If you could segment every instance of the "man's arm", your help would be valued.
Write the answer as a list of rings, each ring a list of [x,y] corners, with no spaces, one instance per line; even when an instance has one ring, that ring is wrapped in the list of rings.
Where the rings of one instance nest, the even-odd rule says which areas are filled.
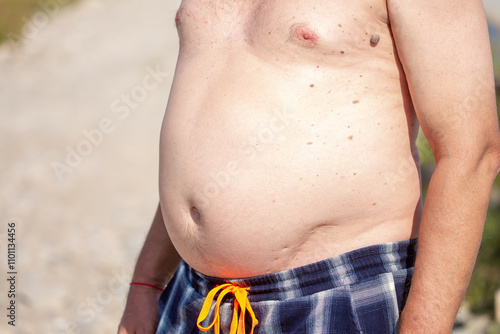
[[[400,59],[409,85],[411,95],[419,121],[436,158],[436,168],[429,185],[422,218],[418,251],[413,280],[408,299],[400,320],[400,333],[450,333],[458,310],[470,279],[480,243],[491,187],[500,165],[500,144],[494,87],[494,80],[488,32],[481,0],[387,0],[391,27]]]
[[[174,247],[170,239],[166,230],[160,206],[159,205],[156,214],[137,262],[132,279],[133,282],[145,283],[155,285],[163,288],[171,278],[181,259]],[[148,286],[136,285],[131,285],[124,313],[119,328],[118,334],[155,334],[158,323],[158,301],[161,291]]]

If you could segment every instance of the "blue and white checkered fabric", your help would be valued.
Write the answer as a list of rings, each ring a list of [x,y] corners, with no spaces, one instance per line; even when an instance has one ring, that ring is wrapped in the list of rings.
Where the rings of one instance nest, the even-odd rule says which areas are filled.
[[[389,243],[366,247],[325,260],[297,268],[262,276],[240,279],[224,279],[211,277],[201,274],[182,262],[160,299],[160,322],[156,334],[178,334],[201,333],[196,324],[198,316],[208,292],[217,285],[229,283],[250,288],[248,298],[259,322],[253,333],[258,334],[293,334],[297,333],[310,334],[389,334],[396,333],[397,323],[409,290],[417,248],[417,239],[408,241]],[[221,333],[228,334],[233,310],[234,295],[227,295],[222,302],[220,310]],[[247,333],[251,327],[251,319],[247,317]],[[213,318],[214,301],[209,318]],[[204,320],[205,326],[212,321]]]

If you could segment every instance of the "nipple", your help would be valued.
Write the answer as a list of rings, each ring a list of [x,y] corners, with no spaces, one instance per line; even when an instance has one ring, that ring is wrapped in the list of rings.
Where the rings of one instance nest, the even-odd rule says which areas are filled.
[[[305,24],[304,23],[300,23],[298,24],[294,24],[291,28],[291,36],[293,40],[300,42],[300,44],[305,46],[312,47],[316,45],[319,38],[316,33]]]

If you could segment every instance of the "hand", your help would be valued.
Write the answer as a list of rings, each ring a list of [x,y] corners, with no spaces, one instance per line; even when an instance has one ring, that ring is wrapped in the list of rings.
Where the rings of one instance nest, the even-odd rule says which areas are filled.
[[[145,286],[131,286],[122,318],[118,330],[118,334],[155,334],[158,325],[159,317],[158,300],[161,294],[161,291]]]

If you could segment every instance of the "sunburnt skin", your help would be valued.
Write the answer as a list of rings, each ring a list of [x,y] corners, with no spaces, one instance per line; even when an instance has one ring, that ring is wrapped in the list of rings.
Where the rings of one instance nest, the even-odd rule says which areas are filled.
[[[415,141],[418,125],[392,39],[385,1],[321,1],[310,4],[300,1],[200,1],[184,0],[176,17],[180,41],[180,54],[162,129],[160,148],[160,200],[167,231],[178,252],[188,264],[208,275],[223,277],[247,277],[288,269],[323,259],[365,246],[415,237],[420,214],[420,185]],[[373,40],[374,34],[380,36],[376,44]]]

